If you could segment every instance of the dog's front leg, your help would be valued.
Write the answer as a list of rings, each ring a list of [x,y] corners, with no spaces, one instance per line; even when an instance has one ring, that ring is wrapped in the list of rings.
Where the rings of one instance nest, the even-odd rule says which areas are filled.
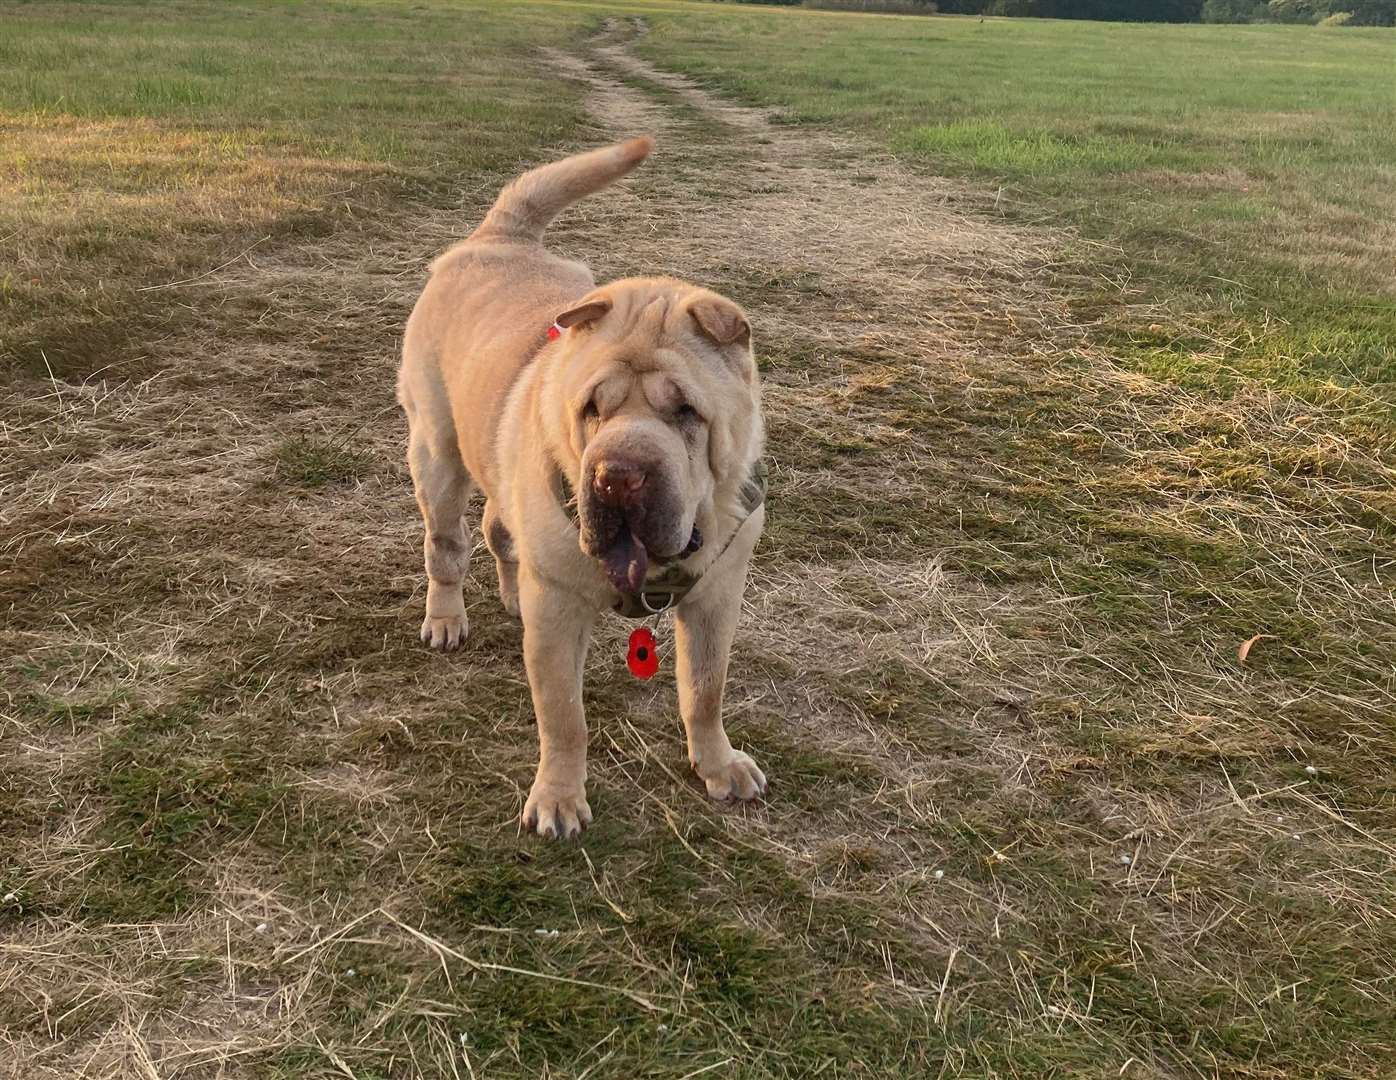
[[[750,800],[766,793],[767,779],[750,755],[733,748],[722,724],[722,702],[733,637],[740,612],[750,553],[760,529],[757,521],[749,539],[738,536],[723,558],[731,564],[708,576],[678,607],[676,621],[678,686],[681,715],[685,726],[690,760],[712,798]]]
[[[540,755],[537,773],[522,814],[523,827],[548,837],[569,838],[579,833],[593,818],[585,794],[587,735],[582,699],[583,667],[597,612],[566,591],[539,580],[522,566],[519,578],[519,597],[524,629],[525,660],[539,732]]]

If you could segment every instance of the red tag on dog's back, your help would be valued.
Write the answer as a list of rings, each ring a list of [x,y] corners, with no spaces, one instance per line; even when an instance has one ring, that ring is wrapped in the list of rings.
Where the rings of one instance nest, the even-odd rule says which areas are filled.
[[[645,627],[635,629],[630,636],[627,660],[629,669],[636,678],[648,680],[658,671],[659,661],[656,649],[656,640],[653,633]]]

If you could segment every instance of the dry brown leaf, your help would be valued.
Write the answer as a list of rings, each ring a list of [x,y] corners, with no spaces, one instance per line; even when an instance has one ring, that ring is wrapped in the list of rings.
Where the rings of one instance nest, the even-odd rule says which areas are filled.
[[[1239,664],[1244,665],[1252,647],[1260,640],[1273,637],[1273,635],[1260,634],[1256,634],[1242,643],[1237,650],[1237,659]]]

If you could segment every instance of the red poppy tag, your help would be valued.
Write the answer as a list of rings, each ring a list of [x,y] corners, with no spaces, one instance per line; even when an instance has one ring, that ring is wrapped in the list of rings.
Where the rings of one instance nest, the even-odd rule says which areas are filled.
[[[561,335],[562,329],[556,322],[547,329],[547,340],[552,341],[557,340]]]
[[[647,680],[657,673],[659,666],[659,660],[656,649],[657,642],[654,635],[647,627],[640,627],[633,631],[629,639],[627,662],[630,672],[638,679]]]

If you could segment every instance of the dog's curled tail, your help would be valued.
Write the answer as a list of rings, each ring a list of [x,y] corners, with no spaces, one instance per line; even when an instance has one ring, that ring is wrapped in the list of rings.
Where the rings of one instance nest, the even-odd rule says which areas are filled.
[[[539,241],[547,225],[568,205],[599,190],[630,172],[648,156],[654,147],[654,139],[646,134],[615,145],[569,157],[537,168],[520,176],[504,188],[472,238],[485,239]]]

